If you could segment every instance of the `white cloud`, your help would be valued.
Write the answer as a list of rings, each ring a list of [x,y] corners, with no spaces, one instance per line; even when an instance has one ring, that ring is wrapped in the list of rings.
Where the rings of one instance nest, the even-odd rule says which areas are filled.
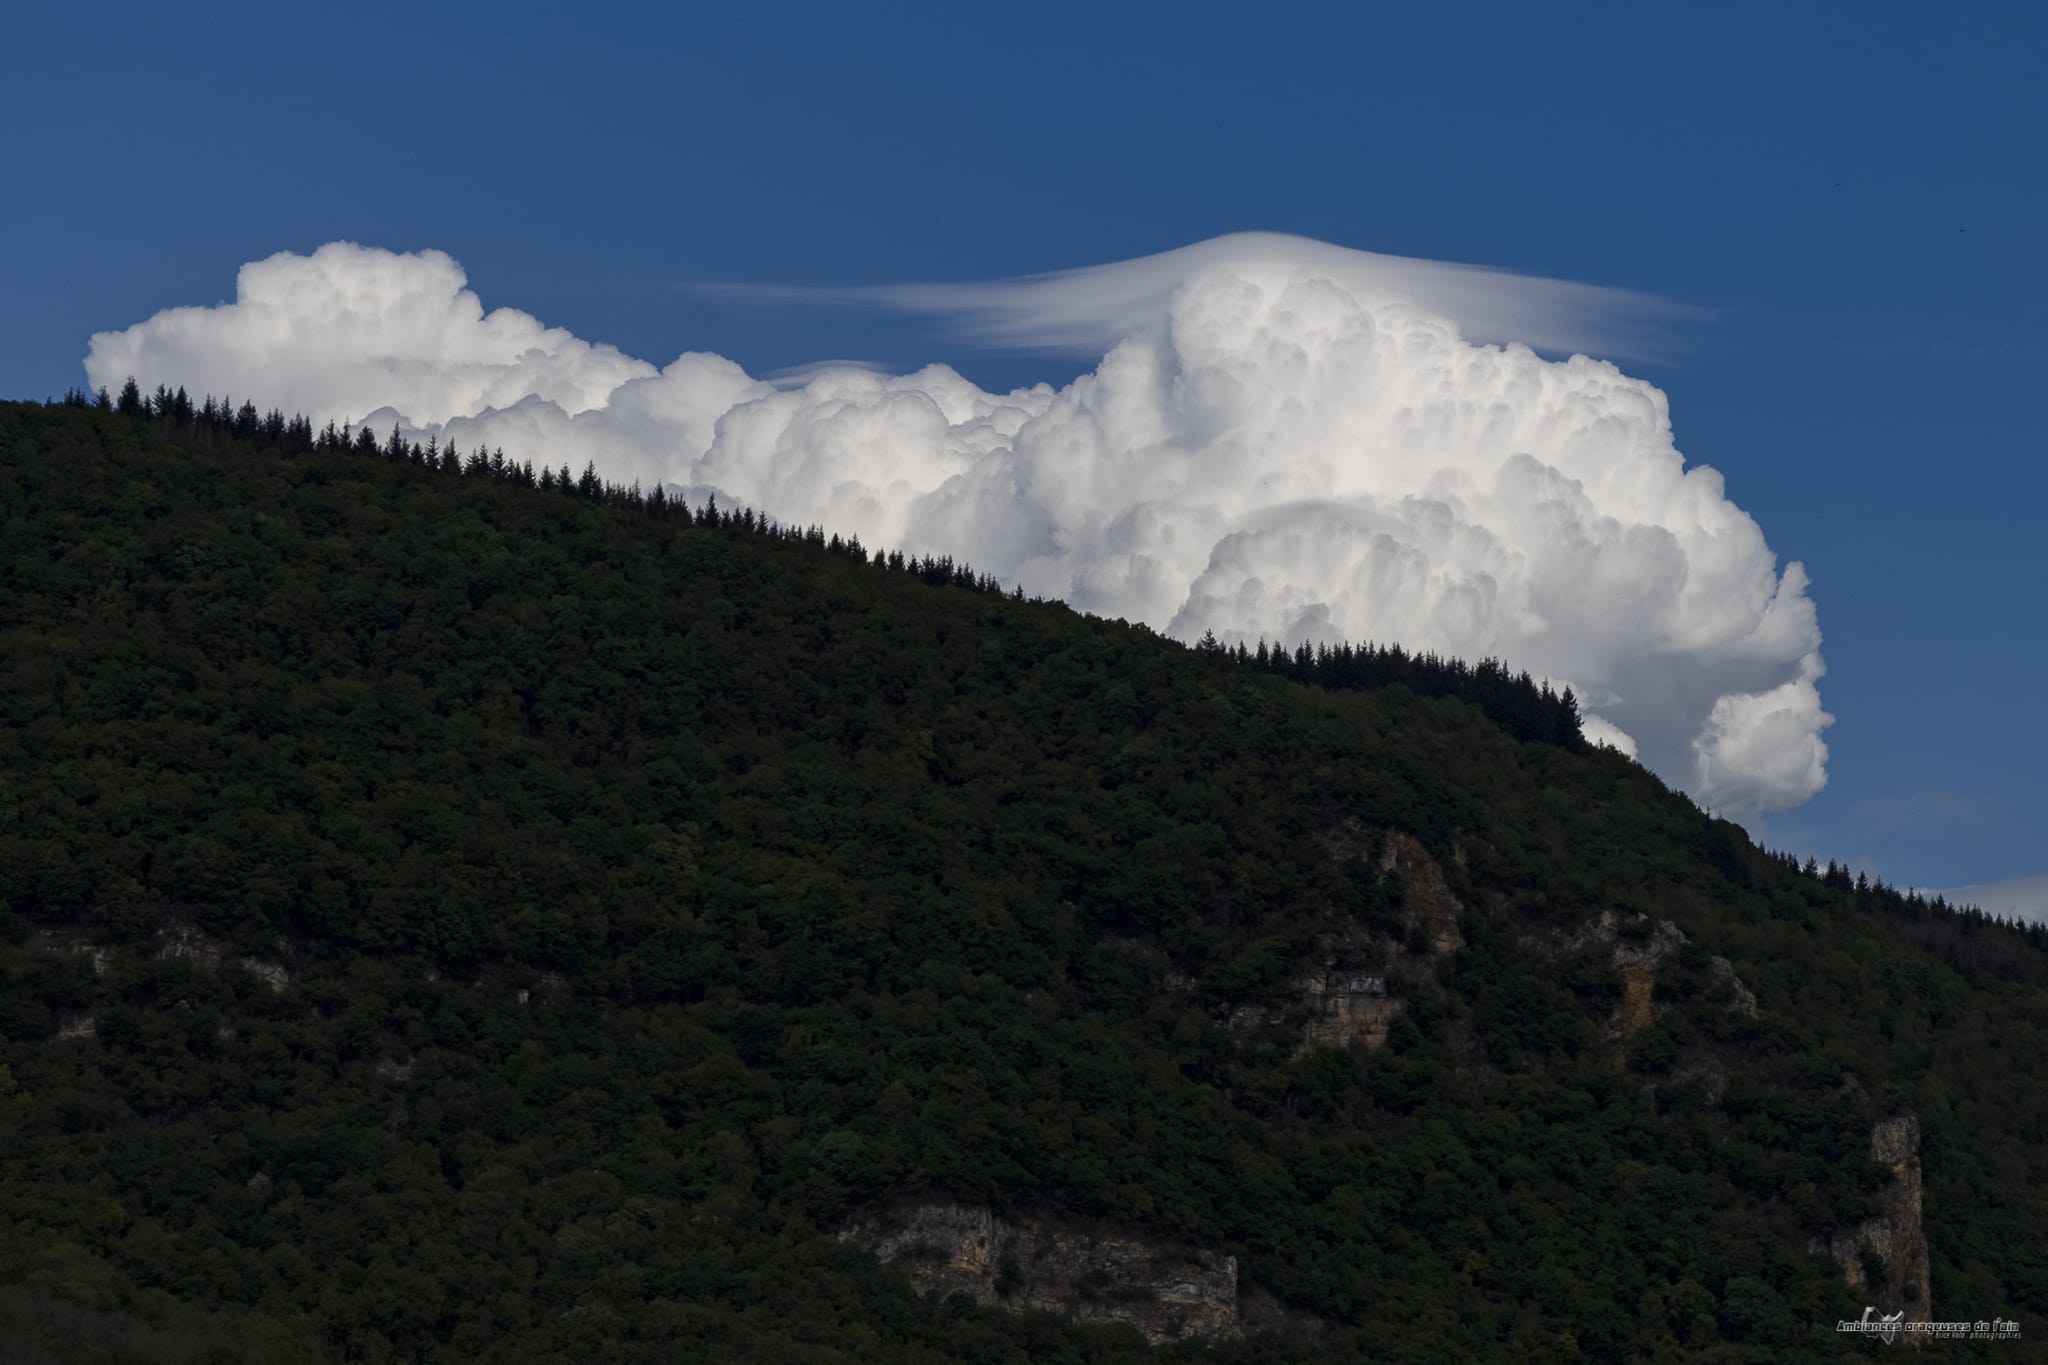
[[[1633,758],[1637,756],[1637,746],[1633,738],[1597,715],[1588,714],[1582,717],[1582,732],[1589,743],[1613,748],[1624,755]]]
[[[458,264],[441,251],[402,254],[337,242],[304,257],[284,252],[240,268],[234,304],[170,309],[124,331],[95,334],[86,364],[89,375],[111,376],[115,387],[129,374],[212,388],[283,410],[353,418],[384,405],[434,421],[506,407],[534,394],[573,413],[601,406],[623,381],[655,374],[654,367],[505,307],[486,314]]]
[[[1049,345],[1104,344],[1100,363],[1068,385],[987,394],[944,365],[894,377],[856,366],[818,366],[765,383],[718,356],[687,353],[662,371],[504,308],[488,315],[445,254],[397,255],[341,243],[244,267],[235,304],[172,311],[92,341],[88,377],[230,392],[325,417],[394,422],[556,465],[594,460],[607,478],[672,483],[914,552],[948,553],[1029,590],[1190,637],[1370,639],[1473,658],[1489,654],[1576,688],[1590,713],[1589,730],[1720,809],[1739,815],[1798,804],[1825,783],[1819,628],[1802,567],[1778,561],[1712,469],[1684,467],[1660,390],[1586,355],[1548,360],[1523,344],[1479,345],[1471,336],[1528,337],[1547,347],[1614,334],[1658,310],[1637,296],[1255,234],[1126,263],[996,285],[903,287],[878,301],[964,315],[981,334]]]
[[[1288,265],[1329,279],[1357,292],[1400,295],[1422,311],[1456,319],[1464,336],[1478,342],[1519,342],[1542,350],[1643,356],[1654,348],[1659,323],[1698,312],[1632,291],[1522,275],[1486,267],[1366,252],[1285,234],[1247,231],[1131,260],[1000,281],[837,288],[767,285],[702,286],[703,291],[736,296],[880,305],[955,318],[962,335],[985,342],[1063,352],[1102,352],[1141,328],[1165,323],[1183,282],[1206,271]]]
[[[1974,905],[1992,914],[2048,925],[2048,873],[1996,882],[1972,885],[1936,892],[1924,892],[1929,896],[1940,895],[1953,905],[1965,906]]]

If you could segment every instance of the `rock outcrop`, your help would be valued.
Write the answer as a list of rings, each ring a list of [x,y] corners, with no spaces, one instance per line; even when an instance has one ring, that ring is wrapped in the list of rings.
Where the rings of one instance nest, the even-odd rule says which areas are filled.
[[[1303,1028],[1297,1056],[1325,1047],[1344,1048],[1356,1045],[1374,1051],[1385,1044],[1392,1019],[1404,1009],[1402,1000],[1388,996],[1385,976],[1326,971],[1310,974],[1295,983],[1300,997],[1308,1006],[1311,1014]]]
[[[1710,968],[1717,982],[1725,986],[1730,997],[1728,1007],[1730,1011],[1751,1018],[1758,1017],[1759,1009],[1755,996],[1738,977],[1731,962],[1724,957],[1716,956],[1711,959]]]
[[[1350,818],[1320,837],[1331,857],[1340,862],[1371,860],[1382,880],[1390,876],[1398,878],[1403,894],[1405,940],[1432,956],[1457,951],[1464,943],[1458,919],[1464,907],[1451,891],[1440,864],[1415,836],[1400,830],[1381,830]],[[1466,851],[1460,843],[1452,848],[1451,861],[1462,869]]]
[[[174,922],[159,931],[156,956],[166,959],[184,958],[203,968],[217,968],[230,959],[231,949],[226,945],[206,937],[190,924]],[[274,993],[283,993],[292,983],[291,973],[281,963],[244,955],[233,961],[265,982]],[[280,950],[286,946],[280,941]]]
[[[1240,1044],[1262,1041],[1269,1046],[1284,1040],[1296,1024],[1290,1054],[1297,1059],[1322,1048],[1348,1048],[1356,1045],[1372,1052],[1385,1044],[1392,1020],[1406,1008],[1402,999],[1388,995],[1388,981],[1384,975],[1326,969],[1304,973],[1289,982],[1292,1003],[1248,1004],[1231,1007],[1224,1019],[1225,1028]]]
[[[1406,928],[1410,940],[1422,939],[1431,954],[1440,955],[1456,951],[1465,943],[1457,920],[1463,907],[1450,890],[1438,863],[1417,839],[1401,830],[1388,832],[1378,860],[1381,872],[1400,876],[1403,885]]]
[[[202,969],[215,970],[224,965],[238,965],[264,982],[273,992],[282,993],[293,985],[293,975],[283,962],[250,956],[235,957],[232,946],[208,937],[191,923],[173,919],[158,930],[152,955],[163,960],[185,960]],[[39,933],[29,945],[37,951],[89,956],[95,976],[104,976],[115,958],[115,948],[96,942],[90,934],[79,931],[46,930]],[[281,956],[289,956],[289,945],[281,938],[276,945]]]
[[[98,943],[88,934],[80,931],[46,930],[35,933],[28,942],[32,950],[46,953],[83,955],[90,959],[95,976],[104,976],[112,959],[112,950]]]
[[[1835,1233],[1827,1247],[1851,1289],[1874,1299],[1877,1307],[1886,1312],[1904,1311],[1908,1322],[1931,1321],[1929,1254],[1922,1223],[1922,1181],[1918,1152],[1920,1133],[1917,1117],[1907,1114],[1878,1121],[1872,1128],[1871,1158],[1891,1174],[1879,1197],[1880,1212],[1856,1227]]]
[[[1655,985],[1659,968],[1686,943],[1685,936],[1669,921],[1656,921],[1648,937],[1640,941],[1617,941],[1612,952],[1613,963],[1622,976],[1623,993],[1608,1024],[1607,1037],[1624,1055],[1629,1041],[1655,1018]],[[1604,912],[1603,920],[1610,918],[1613,912]]]
[[[905,1272],[921,1293],[962,1293],[980,1303],[1019,1312],[1047,1310],[1085,1323],[1128,1323],[1154,1344],[1193,1339],[1235,1339],[1246,1331],[1235,1257],[1164,1242],[1124,1230],[1095,1228],[1030,1217],[1004,1218],[983,1207],[946,1202],[901,1205],[857,1220],[839,1235]]]
[[[1398,937],[1363,924],[1334,925],[1322,938],[1312,967],[1299,971],[1287,984],[1288,999],[1236,1005],[1222,1018],[1226,1029],[1239,1043],[1277,1044],[1293,1031],[1292,1056],[1299,1058],[1321,1048],[1362,1048],[1370,1052],[1385,1045],[1393,1019],[1407,1008],[1398,987],[1433,973],[1435,960],[1465,946],[1459,920],[1464,908],[1451,889],[1441,866],[1419,840],[1405,831],[1374,828],[1353,818],[1320,836],[1331,857],[1340,862],[1362,862],[1374,868],[1381,880],[1394,879],[1401,890],[1401,929]],[[1195,982],[1181,974],[1165,977],[1169,989],[1192,989]],[[1462,848],[1454,850],[1453,861],[1463,862]]]
[[[1552,948],[1566,953],[1607,947],[1612,965],[1621,975],[1622,995],[1606,1025],[1606,1040],[1615,1053],[1617,1065],[1626,1065],[1629,1041],[1655,1020],[1659,1012],[1655,991],[1660,972],[1690,940],[1674,923],[1638,914],[1624,917],[1609,909],[1576,930],[1551,941]],[[1715,956],[1708,963],[1716,994],[1726,994],[1728,1010],[1755,1018],[1759,1004],[1726,958]]]

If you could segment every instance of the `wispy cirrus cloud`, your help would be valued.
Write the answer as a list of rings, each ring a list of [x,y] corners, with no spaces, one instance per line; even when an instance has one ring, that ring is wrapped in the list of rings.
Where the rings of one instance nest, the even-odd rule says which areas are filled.
[[[1362,293],[1403,299],[1422,312],[1454,319],[1468,341],[1522,344],[1554,355],[1581,352],[1636,359],[1656,358],[1666,350],[1675,327],[1707,317],[1708,311],[1635,291],[1514,273],[1503,269],[1362,251],[1286,234],[1247,231],[1129,260],[993,281],[829,287],[771,284],[699,284],[690,288],[722,296],[879,307],[949,319],[960,337],[981,344],[1075,354],[1098,352],[1169,321],[1174,295],[1189,278],[1207,271],[1283,266],[1308,271]]]

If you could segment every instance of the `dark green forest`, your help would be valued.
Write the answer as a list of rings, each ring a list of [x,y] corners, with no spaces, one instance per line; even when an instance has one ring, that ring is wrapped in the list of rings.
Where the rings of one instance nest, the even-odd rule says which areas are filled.
[[[2032,1341],[2048,1330],[2048,936],[1774,855],[1578,730],[1575,700],[1523,675],[1380,647],[1192,647],[1011,592],[969,568],[558,471],[137,390],[0,410],[0,1361],[1127,1362],[1809,1360],[1877,1349],[1833,1329],[1868,1303],[1816,1242],[1875,1215],[1887,1174],[1869,1158],[1874,1121],[1917,1117],[1934,1319],[2017,1318]],[[1223,1254],[1296,1325],[1239,1339],[1149,1347],[1136,1331],[930,1295],[836,1234],[869,1209],[936,1195],[1020,1215],[1100,1223]],[[1305,969],[1383,972],[1403,1001],[1380,1047],[1299,1047]],[[1385,837],[1422,850],[1457,909],[1450,940],[1431,942],[1413,876],[1362,852]],[[1606,918],[1623,947],[1680,932],[1645,1001],[1587,929]],[[1944,1357],[2014,1361],[2036,1346],[1956,1341]]]

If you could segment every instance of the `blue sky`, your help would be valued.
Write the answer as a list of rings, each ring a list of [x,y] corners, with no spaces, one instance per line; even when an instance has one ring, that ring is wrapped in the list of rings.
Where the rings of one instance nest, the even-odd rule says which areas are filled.
[[[973,349],[915,316],[707,296],[693,282],[771,281],[831,286],[1008,276],[1131,257],[1246,228],[1291,232],[1376,251],[1486,264],[1645,291],[1703,309],[1657,363],[1626,367],[1666,390],[1687,459],[1715,466],[1781,557],[1805,562],[1825,637],[1830,786],[1806,805],[1768,818],[1767,843],[1860,861],[1896,883],[1946,887],[2048,872],[2048,822],[2037,794],[2048,751],[2036,681],[2048,671],[2038,530],[2048,479],[2035,396],[2048,363],[2048,279],[2037,244],[2048,200],[2039,147],[2048,113],[2035,63],[2048,30],[2037,6],[1858,7],[1853,25],[1835,7],[1355,7],[769,6],[716,14],[689,7],[484,8],[207,6],[204,13],[32,6],[9,15],[16,62],[0,95],[0,138],[15,185],[0,224],[10,287],[0,342],[0,394],[39,398],[77,382],[88,335],[229,294],[240,263],[337,239],[450,252],[485,298],[661,363],[686,349],[717,350],[759,373],[834,356],[907,368],[940,358],[988,388],[1068,378],[1090,361]]]

